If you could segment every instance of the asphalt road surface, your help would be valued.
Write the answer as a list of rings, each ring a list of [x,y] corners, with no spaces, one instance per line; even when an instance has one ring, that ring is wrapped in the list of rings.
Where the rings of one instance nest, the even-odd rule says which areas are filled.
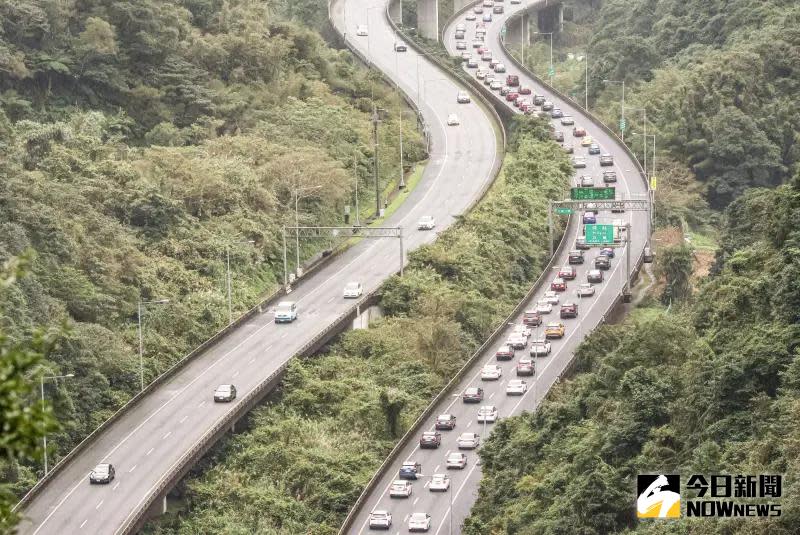
[[[116,533],[145,502],[149,494],[198,440],[233,408],[233,404],[213,403],[213,392],[218,384],[235,383],[240,399],[259,384],[308,341],[356,303],[342,299],[342,289],[348,281],[360,281],[369,292],[400,267],[399,239],[388,238],[363,241],[315,274],[290,296],[299,305],[299,319],[292,324],[276,325],[270,312],[251,319],[146,397],[57,474],[41,493],[21,512],[25,517],[19,532],[41,534]],[[418,103],[417,80],[425,99],[421,109],[430,129],[433,153],[419,185],[404,204],[383,226],[402,226],[407,250],[431,241],[480,195],[492,178],[492,168],[498,161],[496,134],[488,114],[475,104],[460,105],[456,103],[457,86],[435,67],[414,52],[394,53],[392,31],[383,18],[383,4],[361,0],[336,1],[333,5],[335,23],[375,65],[396,81]],[[87,474],[99,462],[113,462],[117,477],[110,485],[89,485]],[[417,231],[416,222],[424,215],[434,215],[438,224],[434,231]],[[369,25],[369,36],[355,38],[355,29],[358,24]],[[446,126],[449,113],[458,113],[461,126]]]
[[[544,316],[544,321],[562,321],[566,327],[564,339],[552,340],[552,353],[548,356],[536,358],[536,377],[519,377],[527,381],[528,391],[523,395],[506,395],[507,382],[517,378],[515,372],[517,361],[523,356],[527,358],[530,344],[510,361],[496,361],[495,350],[506,340],[506,334],[478,360],[473,369],[428,421],[425,430],[433,430],[436,416],[440,414],[456,415],[457,426],[453,431],[441,431],[442,443],[438,449],[419,449],[416,440],[408,445],[365,503],[351,529],[351,533],[369,533],[369,512],[376,510],[390,511],[393,518],[392,534],[408,533],[408,519],[411,513],[428,513],[432,520],[430,532],[436,535],[458,533],[476,498],[481,475],[477,452],[473,450],[461,450],[468,456],[465,469],[445,469],[445,459],[450,452],[457,452],[457,438],[463,432],[474,432],[486,437],[494,424],[481,424],[476,421],[480,405],[495,405],[501,418],[535,409],[570,360],[573,353],[584,337],[598,325],[609,306],[621,292],[625,277],[625,243],[614,250],[615,256],[603,282],[595,285],[596,295],[578,299],[576,292],[578,285],[586,282],[586,274],[599,250],[585,251],[586,263],[577,266],[577,279],[567,282],[567,291],[560,295],[560,303],[571,301],[577,303],[579,315],[574,319],[559,320],[559,305],[554,306],[551,314]],[[587,157],[587,168],[576,170],[576,175],[590,174],[598,184],[603,170],[614,169],[618,175],[617,198],[646,198],[646,187],[636,170],[636,166],[617,141],[584,117],[578,108],[562,100],[518,70],[502,51],[498,40],[504,19],[526,6],[504,2],[505,15],[493,15],[494,20],[487,24],[486,42],[495,57],[499,57],[506,65],[507,74],[518,74],[522,84],[545,96],[568,115],[574,116],[576,125],[584,126],[603,151],[614,155],[614,166],[600,168],[599,156],[591,155],[572,135],[572,126],[562,126],[559,120],[553,121],[557,129],[564,132],[565,142],[575,144],[575,155]],[[646,212],[628,212],[623,214],[599,213],[597,223],[609,223],[616,218],[631,224],[631,265],[635,262],[645,246],[647,218]],[[410,498],[389,498],[388,488],[397,478],[401,464],[408,459],[421,463],[423,477],[414,482]],[[459,54],[455,47],[455,24],[466,24],[466,40],[468,50],[474,53],[475,22],[469,21],[462,15],[444,31],[445,45],[452,55]],[[430,476],[437,473],[450,475],[451,485],[447,492],[432,492],[428,490]],[[459,395],[471,385],[484,388],[484,402],[465,404]],[[486,364],[499,364],[504,374],[498,381],[481,381],[480,370]],[[529,308],[533,308],[549,287],[548,283],[532,297]],[[572,224],[568,238],[571,243],[581,230],[581,224]],[[568,246],[555,266],[560,267],[568,264]],[[539,327],[530,340],[543,336],[543,328]],[[481,68],[488,69],[488,62],[478,60]],[[521,316],[514,319],[515,324],[523,321]],[[476,69],[467,69],[474,77]],[[515,326],[507,326],[508,335]]]

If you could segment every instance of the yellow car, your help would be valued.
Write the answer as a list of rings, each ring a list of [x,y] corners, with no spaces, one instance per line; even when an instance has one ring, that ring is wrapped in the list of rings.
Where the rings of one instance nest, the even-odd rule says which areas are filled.
[[[581,141],[581,146],[586,147],[590,146],[594,142],[591,136],[584,136]]]
[[[545,338],[563,338],[565,331],[565,327],[563,323],[557,322],[552,323],[548,323],[545,329]]]

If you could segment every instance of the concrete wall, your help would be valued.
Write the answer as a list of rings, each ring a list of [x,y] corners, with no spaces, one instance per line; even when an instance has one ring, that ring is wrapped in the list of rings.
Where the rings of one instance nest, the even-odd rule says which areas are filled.
[[[389,8],[388,6],[389,15],[393,20],[402,25],[402,19],[401,21],[402,13],[402,0],[401,1],[395,2],[390,3]]]
[[[419,34],[427,39],[438,40],[439,34],[438,7],[438,0],[418,0],[417,7],[417,26]]]

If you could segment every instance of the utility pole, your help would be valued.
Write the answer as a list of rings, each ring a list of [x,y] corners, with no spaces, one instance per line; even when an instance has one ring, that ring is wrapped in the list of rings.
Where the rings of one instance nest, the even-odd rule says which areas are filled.
[[[359,198],[358,187],[359,179],[357,169],[357,162],[356,153],[354,150],[353,155],[353,167],[354,171],[355,193],[355,198],[356,226],[360,226],[360,219]]]
[[[400,179],[398,185],[398,189],[403,190],[406,186],[404,180],[403,137],[403,130],[402,123],[403,113],[402,100],[400,100],[399,107],[399,133],[400,155]]]
[[[41,402],[43,410],[45,406],[44,385],[45,380],[52,380],[57,383],[58,379],[74,378],[74,374],[70,373],[65,375],[46,376],[42,375],[40,378],[41,396]],[[43,433],[43,453],[44,475],[47,476],[48,472],[47,440],[47,434]]]
[[[289,292],[288,273],[287,253],[286,240],[286,227],[284,224],[282,233],[283,243],[283,255],[284,287],[287,293]]]
[[[372,117],[373,129],[374,164],[374,176],[376,199],[376,207],[375,218],[379,217],[380,213],[380,191],[379,182],[378,143],[378,125],[380,121],[378,113],[378,109],[373,103],[373,113]]]
[[[588,103],[589,72],[588,61],[588,51],[584,53],[585,69],[585,105],[584,107],[587,112],[589,110]]]
[[[548,226],[548,237],[549,257],[552,257],[554,253],[553,248],[553,209],[552,200],[550,200],[548,204],[547,220]]]

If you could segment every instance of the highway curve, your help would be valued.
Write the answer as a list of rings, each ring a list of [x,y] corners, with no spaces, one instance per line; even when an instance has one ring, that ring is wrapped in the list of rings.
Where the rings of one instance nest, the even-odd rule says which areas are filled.
[[[214,404],[212,397],[217,384],[232,383],[238,387],[239,400],[265,380],[311,338],[356,304],[342,299],[342,290],[347,281],[362,281],[367,292],[374,289],[399,268],[398,239],[390,238],[377,240],[364,240],[313,275],[290,296],[299,304],[299,320],[289,325],[276,325],[268,311],[250,319],[141,400],[55,474],[21,511],[25,517],[19,531],[23,533],[45,534],[112,533],[129,531],[136,514],[148,506],[153,492],[172,470],[188,463],[182,458],[209,430],[231,413],[235,404]],[[420,92],[428,91],[420,109],[429,127],[432,145],[430,161],[417,188],[384,226],[403,226],[406,249],[413,249],[431,240],[479,197],[491,181],[502,156],[491,116],[476,104],[458,105],[456,101],[457,86],[429,62],[419,57]],[[412,50],[394,55],[392,32],[384,20],[383,7],[372,9],[366,0],[338,0],[331,5],[336,27],[354,37],[356,24],[369,24],[370,37],[353,38],[355,46],[417,102],[417,54]],[[87,474],[99,462],[114,463],[118,478],[110,485],[89,485]],[[415,224],[422,215],[434,215],[438,224],[433,232],[418,231]],[[448,127],[445,122],[449,113],[458,112],[462,125]]]
[[[419,450],[417,435],[405,446],[359,509],[346,532],[358,534],[371,532],[368,526],[369,513],[374,510],[388,510],[394,518],[390,533],[408,533],[408,516],[413,512],[429,513],[433,522],[430,532],[436,535],[452,533],[459,533],[462,524],[476,498],[481,475],[477,451],[463,449],[469,461],[463,470],[445,469],[445,460],[449,452],[457,452],[457,436],[464,432],[484,433],[484,425],[477,422],[478,409],[483,404],[497,406],[500,418],[531,410],[541,401],[567,365],[578,345],[602,320],[609,307],[620,295],[625,279],[625,244],[615,249],[615,257],[603,283],[596,285],[596,296],[578,299],[575,293],[578,284],[585,282],[590,261],[599,251],[586,251],[586,264],[577,266],[577,279],[569,282],[566,294],[561,296],[561,302],[568,300],[578,303],[579,315],[576,319],[558,320],[558,306],[544,321],[562,321],[567,326],[564,339],[552,341],[552,354],[536,359],[536,377],[521,377],[528,382],[528,392],[522,396],[507,396],[505,390],[508,380],[516,379],[515,366],[523,352],[517,350],[517,356],[511,362],[500,362],[495,359],[495,351],[514,328],[508,325],[506,333],[480,357],[462,381],[436,409],[425,423],[422,430],[433,430],[437,414],[454,414],[457,419],[456,429],[442,432],[442,445],[437,449]],[[578,107],[554,94],[515,67],[499,45],[500,31],[505,20],[516,11],[529,9],[533,2],[514,6],[507,1],[497,4],[504,6],[506,12],[487,24],[486,42],[493,54],[504,62],[509,74],[518,74],[522,84],[545,96],[559,107],[599,143],[603,151],[614,155],[614,168],[620,180],[616,185],[618,198],[646,198],[646,186],[634,162],[619,142],[589,120]],[[427,489],[430,480],[426,477],[413,482],[413,492],[409,498],[389,498],[388,487],[397,477],[400,466],[406,459],[421,463],[423,476],[447,472],[451,479],[450,491],[432,493]],[[599,213],[598,223],[620,218],[631,223],[631,265],[635,263],[645,247],[647,212],[628,212],[623,214]],[[564,132],[566,143],[576,143],[575,154],[587,156],[588,168],[578,170],[576,174],[591,174],[598,182],[602,173],[598,156],[589,156],[586,148],[582,148],[573,137],[571,126],[563,126],[556,119],[555,128]],[[467,49],[473,52],[472,43],[475,33],[475,22],[466,21],[463,13],[444,32],[445,45],[452,54],[456,54],[454,34],[456,23],[465,23]],[[471,386],[481,386],[486,393],[482,404],[464,404],[459,394]],[[480,381],[480,370],[486,363],[499,364],[504,372],[499,381]],[[530,309],[544,295],[554,274],[547,277],[530,302]],[[554,267],[567,266],[568,245],[561,253]],[[567,239],[570,244],[575,240],[580,225],[572,224]],[[486,424],[486,437],[491,432],[492,424]],[[487,70],[488,63],[479,60],[480,66]],[[475,69],[467,69],[471,76],[475,76]],[[522,315],[512,320],[519,324]]]

